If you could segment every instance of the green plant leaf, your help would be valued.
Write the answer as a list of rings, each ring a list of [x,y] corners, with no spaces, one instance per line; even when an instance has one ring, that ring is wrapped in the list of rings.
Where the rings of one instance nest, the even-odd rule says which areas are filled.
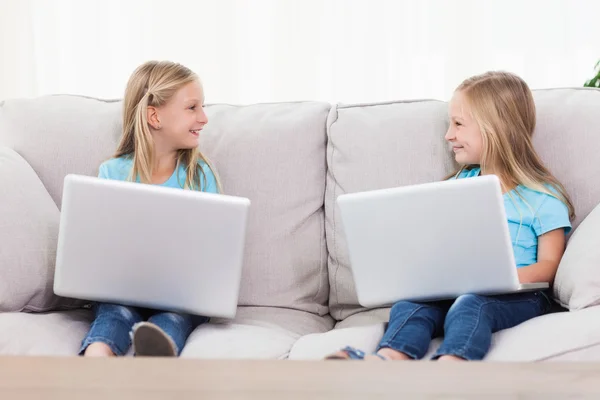
[[[595,66],[595,70],[597,70],[597,74],[593,78],[589,80],[584,83],[584,87],[592,87],[596,88],[600,87],[600,59]]]

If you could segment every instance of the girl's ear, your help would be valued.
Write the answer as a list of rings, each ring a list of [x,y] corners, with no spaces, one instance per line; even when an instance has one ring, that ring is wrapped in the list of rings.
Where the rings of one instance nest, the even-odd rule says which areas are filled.
[[[147,120],[151,127],[157,130],[161,128],[160,123],[160,121],[158,115],[158,110],[155,108],[157,107],[149,106],[147,108]]]

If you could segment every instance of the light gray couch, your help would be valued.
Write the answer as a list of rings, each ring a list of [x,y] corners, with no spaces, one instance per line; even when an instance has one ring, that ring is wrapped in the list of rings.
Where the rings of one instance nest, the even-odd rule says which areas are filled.
[[[249,197],[252,201],[239,310],[234,321],[213,321],[195,330],[181,356],[203,358],[262,358],[317,359],[348,344],[372,351],[382,335],[389,309],[364,310],[357,303],[345,242],[334,200],[343,193],[439,180],[455,166],[443,138],[447,125],[447,104],[441,101],[422,100],[358,105],[333,105],[316,102],[208,106],[209,123],[203,133],[201,145],[216,165],[227,193]],[[80,303],[52,296],[52,278],[63,177],[68,173],[96,175],[99,164],[113,153],[119,137],[121,103],[76,96],[57,95],[31,99],[13,99],[0,104],[0,298],[0,355],[75,355],[92,318],[90,310],[79,308]],[[579,256],[592,246],[592,233],[600,219],[588,223],[566,264],[561,264],[555,291],[563,306],[572,309],[547,315],[494,335],[493,346],[486,360],[600,360],[600,272],[593,273],[599,259]],[[578,214],[575,227],[600,203],[600,90],[573,88],[534,91],[539,120],[534,142],[543,158],[572,195]]]

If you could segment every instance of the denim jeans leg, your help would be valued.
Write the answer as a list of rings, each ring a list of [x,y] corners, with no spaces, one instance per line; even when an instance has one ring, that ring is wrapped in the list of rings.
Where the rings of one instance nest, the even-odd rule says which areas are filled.
[[[197,326],[208,321],[208,317],[203,317],[195,316],[173,312],[158,312],[150,317],[148,321],[158,326],[174,341],[178,355],[180,354],[189,336]]]
[[[395,304],[392,308],[390,314],[390,320],[385,333],[377,349],[388,348],[401,352],[414,359],[419,359],[424,357],[427,352],[432,338],[440,334],[442,330],[444,318],[447,311],[447,306],[443,303],[418,303],[402,301]]]
[[[432,358],[436,359],[443,355],[453,355],[469,360],[482,360],[490,349],[492,333],[513,327],[532,318],[545,314],[550,310],[551,304],[548,298],[541,292],[528,292],[496,296],[464,295],[459,297],[454,303],[447,314],[444,328],[445,340]]]
[[[131,344],[130,332],[134,324],[139,323],[142,319],[139,310],[134,307],[105,303],[94,304],[95,318],[91,325],[89,332],[83,340],[79,355],[83,354],[88,346],[95,342],[99,342],[107,344],[115,355],[124,355],[128,350]]]

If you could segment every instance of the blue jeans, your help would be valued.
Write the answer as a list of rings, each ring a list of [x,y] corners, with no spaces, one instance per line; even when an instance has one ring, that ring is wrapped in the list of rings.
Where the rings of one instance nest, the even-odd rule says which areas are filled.
[[[421,303],[402,301],[397,303],[392,307],[388,326],[378,348],[389,348],[403,353],[414,359],[422,359],[427,352],[432,338],[444,335],[444,341],[433,356],[434,360],[443,355],[453,355],[469,360],[482,360],[490,348],[492,333],[513,327],[532,318],[548,313],[551,308],[551,302],[544,292],[526,292],[496,296],[464,295],[453,301],[448,301]]]
[[[194,316],[172,312],[165,312],[135,307],[104,303],[94,304],[95,318],[87,335],[83,340],[80,351],[81,355],[91,343],[98,342],[104,343],[109,346],[115,355],[125,355],[131,345],[132,338],[130,333],[134,325],[142,321],[147,320],[161,328],[168,336],[172,338],[177,348],[177,354],[180,354],[188,337],[197,326],[208,321],[207,317]]]

